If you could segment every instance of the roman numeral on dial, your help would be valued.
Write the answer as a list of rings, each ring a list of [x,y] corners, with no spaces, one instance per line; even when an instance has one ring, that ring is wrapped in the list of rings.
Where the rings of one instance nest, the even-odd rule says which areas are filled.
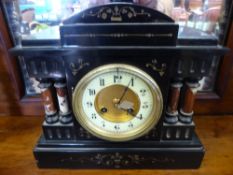
[[[96,94],[96,93],[95,89],[89,89],[89,95],[92,96]]]

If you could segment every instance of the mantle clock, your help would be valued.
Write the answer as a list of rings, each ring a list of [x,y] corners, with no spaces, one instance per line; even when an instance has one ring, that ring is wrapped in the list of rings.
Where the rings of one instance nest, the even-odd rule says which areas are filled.
[[[105,5],[89,8],[65,20],[60,26],[60,41],[59,46],[32,45],[28,46],[17,46],[9,51],[15,56],[24,56],[28,73],[38,80],[45,111],[45,117],[42,126],[42,134],[33,150],[38,166],[42,168],[156,168],[199,168],[204,155],[204,148],[195,132],[195,124],[193,120],[193,107],[200,80],[209,73],[210,65],[214,57],[223,55],[227,49],[217,44],[217,39],[209,35],[199,40],[194,39],[183,32],[179,32],[179,26],[169,17],[152,9],[128,3],[113,3]]]

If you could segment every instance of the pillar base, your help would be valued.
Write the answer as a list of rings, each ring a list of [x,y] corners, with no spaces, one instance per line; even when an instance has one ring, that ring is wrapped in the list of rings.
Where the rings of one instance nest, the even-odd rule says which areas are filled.
[[[178,111],[177,114],[171,114],[166,112],[165,117],[165,122],[170,124],[174,124],[178,122]]]
[[[193,119],[193,115],[194,113],[193,112],[189,113],[186,113],[182,111],[184,110],[180,110],[179,121],[183,123],[192,123]]]
[[[59,121],[64,124],[67,124],[72,122],[73,118],[71,112],[70,112],[66,114],[60,114],[60,116]]]
[[[45,120],[48,124],[52,124],[58,122],[59,120],[59,115],[58,117],[57,113],[56,113],[52,115],[47,115],[45,116]]]

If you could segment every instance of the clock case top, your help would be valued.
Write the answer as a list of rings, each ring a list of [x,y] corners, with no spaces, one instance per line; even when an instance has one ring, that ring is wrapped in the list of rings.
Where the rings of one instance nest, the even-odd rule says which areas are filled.
[[[125,59],[125,61],[132,59],[138,60],[147,57],[151,59],[163,58],[168,59],[175,64],[172,69],[172,76],[181,78],[190,77],[201,77],[207,75],[209,70],[209,64],[214,56],[222,55],[227,52],[227,49],[219,45],[216,37],[197,30],[186,28],[179,30],[179,26],[169,17],[159,12],[152,9],[128,3],[113,3],[106,5],[93,7],[77,14],[65,20],[60,26],[60,39],[56,40],[22,41],[22,45],[15,47],[9,50],[13,55],[25,57],[26,65],[29,76],[43,78],[62,78],[66,77],[64,63],[68,57],[76,56],[76,60],[85,58],[96,62],[96,58],[101,57],[110,57],[107,59],[115,61],[115,58]],[[194,71],[190,74],[191,67]],[[44,62],[47,64],[42,66]]]

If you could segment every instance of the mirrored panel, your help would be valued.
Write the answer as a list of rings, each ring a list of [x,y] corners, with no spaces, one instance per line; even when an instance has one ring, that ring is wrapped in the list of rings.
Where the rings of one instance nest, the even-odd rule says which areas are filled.
[[[62,21],[75,14],[90,7],[112,3],[111,0],[16,0],[8,1],[10,0],[5,0],[4,7],[7,13],[8,18],[9,22],[12,22],[11,15],[12,8],[16,8],[18,15],[21,17],[20,22],[20,31],[22,35],[22,40],[30,40],[59,39],[59,25]],[[172,18],[181,26],[185,26],[206,32],[214,35],[219,36],[221,25],[224,21],[224,17],[226,10],[226,0],[133,0],[133,3],[155,9],[160,11],[166,14]]]
[[[120,0],[2,0],[1,3],[11,34],[12,39],[15,45],[55,45],[59,44],[60,37],[59,30],[59,26],[62,22],[64,20],[77,13],[90,7],[102,5],[110,3],[120,2]],[[175,22],[179,24],[179,34],[186,32],[185,37],[203,38],[207,35],[217,38],[218,42],[222,44],[227,31],[227,24],[229,20],[230,6],[231,8],[232,1],[228,0],[122,0],[122,2],[131,2],[135,4],[145,6],[149,8],[155,9],[171,17]],[[214,58],[211,67],[211,75],[204,77],[201,81],[201,91],[213,91],[215,83],[216,75],[218,71],[219,63],[219,58]],[[38,92],[36,85],[37,81],[32,77],[29,76],[24,66],[24,61],[22,57],[19,60],[21,67],[22,73],[25,83],[26,94],[32,95]],[[191,31],[190,36],[187,32]]]

